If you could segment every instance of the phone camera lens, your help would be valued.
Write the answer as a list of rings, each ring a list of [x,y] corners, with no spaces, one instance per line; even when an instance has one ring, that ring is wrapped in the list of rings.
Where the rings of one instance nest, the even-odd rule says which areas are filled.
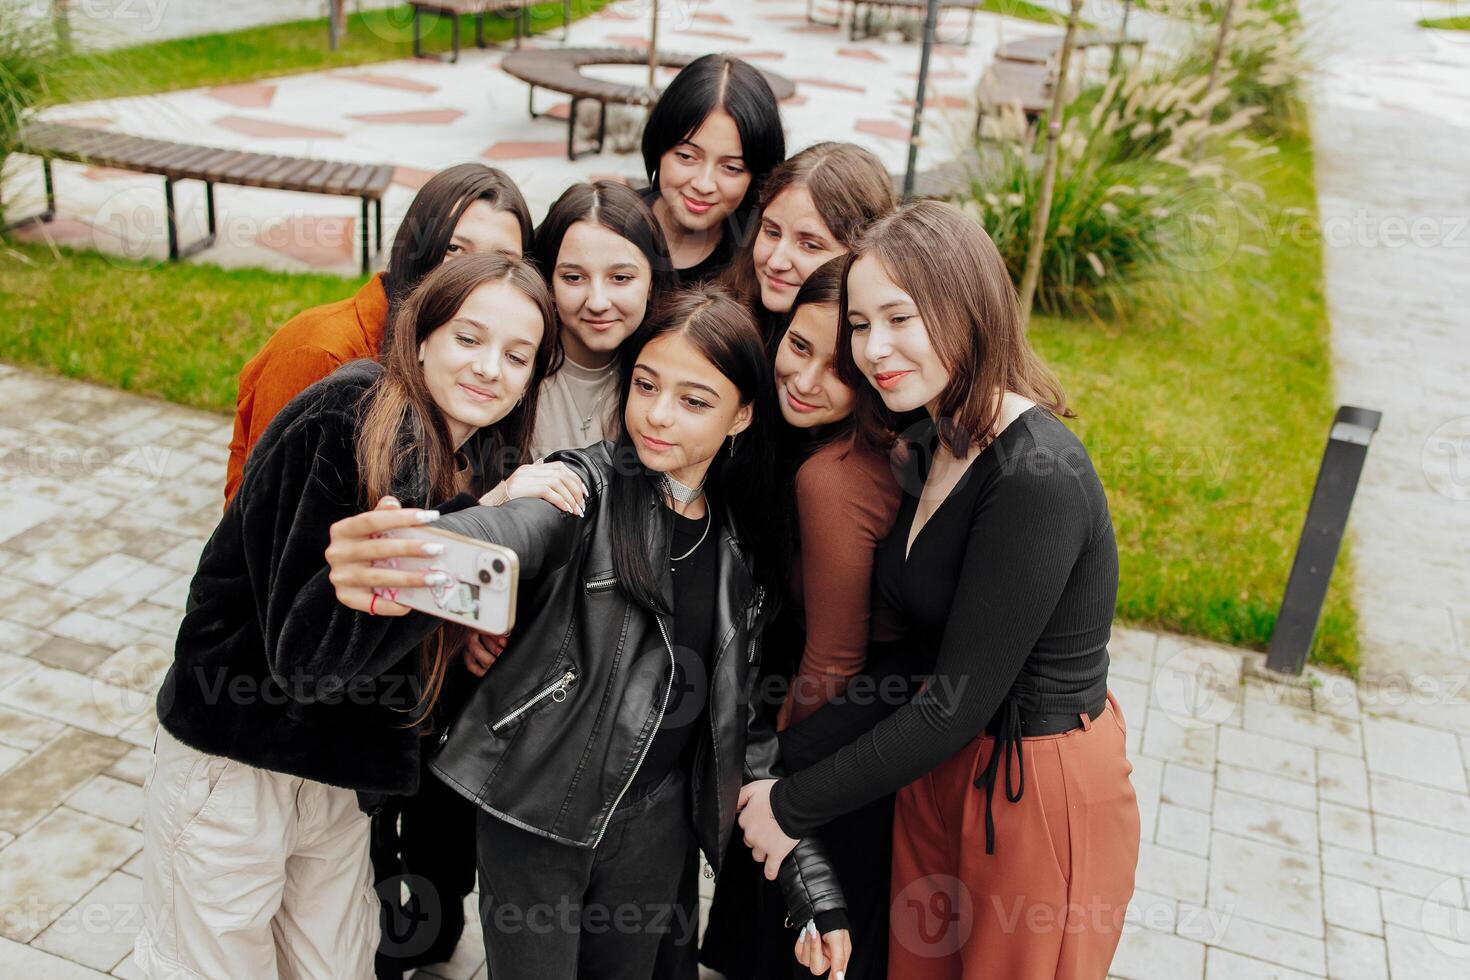
[[[496,574],[503,574],[506,570],[506,566],[504,560],[496,558],[492,562],[492,568]]]
[[[487,584],[491,581],[491,576],[490,572],[482,568],[478,573],[478,577],[481,583]]]

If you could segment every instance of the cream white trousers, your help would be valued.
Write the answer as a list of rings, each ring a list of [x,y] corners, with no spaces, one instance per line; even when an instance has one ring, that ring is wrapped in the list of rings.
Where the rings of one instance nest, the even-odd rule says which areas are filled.
[[[147,978],[301,978],[347,980],[371,977],[379,930],[369,851],[370,822],[352,791],[200,753],[159,728],[153,768],[145,785],[144,922],[135,945],[135,965]]]

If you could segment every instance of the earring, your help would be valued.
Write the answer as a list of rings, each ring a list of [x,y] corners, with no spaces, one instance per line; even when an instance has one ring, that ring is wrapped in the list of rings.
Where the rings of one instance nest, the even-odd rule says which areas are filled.
[[[730,436],[730,443],[728,451],[729,455],[733,457],[735,450],[735,441],[736,437],[733,435]]]

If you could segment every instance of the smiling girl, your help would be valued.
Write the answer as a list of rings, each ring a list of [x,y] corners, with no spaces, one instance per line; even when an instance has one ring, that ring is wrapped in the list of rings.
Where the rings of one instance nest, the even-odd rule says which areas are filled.
[[[850,143],[822,142],[807,148],[775,168],[762,189],[758,231],[746,250],[736,258],[725,279],[773,329],[790,308],[805,278],[832,259],[848,252],[865,226],[896,208],[897,202],[888,173],[876,156],[867,150]]]
[[[248,459],[237,494],[203,551],[174,655],[157,700],[159,728],[145,794],[143,879],[148,913],[136,945],[136,960],[144,976],[360,977],[372,974],[379,912],[372,888],[368,814],[386,794],[412,794],[419,779],[420,735],[414,725],[429,714],[439,693],[452,649],[429,617],[381,618],[337,603],[325,553],[332,523],[389,494],[417,506],[465,507],[481,488],[460,448],[477,433],[500,459],[525,455],[539,380],[556,353],[549,298],[539,273],[516,258],[480,254],[440,265],[404,301],[380,362],[356,360],[304,391],[279,412]]]
[[[841,370],[893,414],[923,411],[928,421],[911,434],[912,455],[899,480],[905,492],[892,530],[878,550],[874,580],[881,601],[899,611],[928,681],[914,698],[863,736],[782,780],[751,783],[742,793],[744,837],[768,872],[808,831],[896,790],[889,975],[896,980],[956,980],[992,976],[1030,980],[1091,980],[1107,975],[1131,894],[1139,848],[1139,816],[1121,714],[1108,689],[1108,645],[1118,582],[1117,552],[1105,493],[1083,445],[1058,418],[1070,415],[1056,379],[1029,346],[1006,265],[984,230],[952,206],[927,201],[904,208],[873,226],[852,254],[842,305]]]
[[[662,938],[671,928],[689,933],[698,921],[670,919],[689,852],[702,851],[717,872],[730,841],[741,783],[775,771],[775,734],[752,713],[748,694],[760,662],[759,640],[779,570],[778,525],[770,519],[772,380],[758,329],[747,310],[719,289],[680,292],[627,343],[622,432],[616,441],[553,455],[576,471],[589,490],[584,516],[573,516],[540,501],[524,500],[447,515],[438,526],[514,548],[522,566],[516,638],[521,654],[501,660],[455,720],[432,764],[438,776],[479,806],[481,913],[490,973],[499,980],[648,978]],[[821,847],[811,838],[780,869],[789,913],[797,921],[815,920],[821,935],[802,944],[813,973],[844,969],[849,944],[841,894]],[[333,579],[343,604],[363,609],[378,588],[418,585],[412,575],[372,564],[404,552],[402,543],[372,535],[417,517],[390,507],[343,520],[333,529]]]
[[[667,239],[680,283],[689,287],[718,278],[750,236],[752,212],[767,174],[785,158],[785,145],[778,105],[769,84],[756,68],[739,59],[713,53],[697,59],[681,70],[655,104],[644,128],[641,149],[650,186],[645,195]]]

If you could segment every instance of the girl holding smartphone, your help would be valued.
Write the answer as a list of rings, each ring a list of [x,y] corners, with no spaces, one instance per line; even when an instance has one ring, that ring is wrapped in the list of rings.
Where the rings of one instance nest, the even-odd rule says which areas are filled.
[[[773,600],[781,534],[770,502],[772,381],[759,332],[746,309],[719,289],[680,292],[625,345],[621,432],[616,441],[552,455],[576,471],[589,491],[584,516],[571,516],[541,501],[521,500],[446,516],[436,526],[512,547],[522,566],[516,641],[522,653],[499,664],[455,720],[432,764],[438,775],[479,806],[481,913],[491,974],[499,979],[650,977],[690,850],[698,848],[718,871],[730,840],[741,783],[776,771],[775,735],[752,711],[749,694],[761,658],[758,640]],[[812,837],[783,863],[781,878],[793,921],[815,920],[818,937],[799,944],[815,973],[845,969],[849,942],[841,894],[820,844]],[[339,601],[352,608],[368,608],[379,589],[419,585],[411,574],[373,565],[406,552],[404,543],[373,536],[418,517],[388,506],[336,524],[330,554]],[[623,926],[606,925],[622,909]]]
[[[333,523],[386,494],[423,506],[465,507],[479,488],[461,448],[473,437],[484,439],[493,459],[525,454],[540,380],[555,353],[549,298],[539,273],[517,259],[487,254],[458,260],[435,269],[405,301],[380,362],[354,361],[303,392],[278,413],[249,458],[238,492],[202,554],[170,669],[157,698],[159,730],[145,792],[144,892],[149,914],[136,942],[136,960],[145,975],[338,977],[370,975],[378,933],[378,905],[372,889],[368,815],[387,795],[413,793],[419,777],[420,735],[414,726],[432,710],[453,648],[431,617],[381,618],[336,603],[325,552]]]

